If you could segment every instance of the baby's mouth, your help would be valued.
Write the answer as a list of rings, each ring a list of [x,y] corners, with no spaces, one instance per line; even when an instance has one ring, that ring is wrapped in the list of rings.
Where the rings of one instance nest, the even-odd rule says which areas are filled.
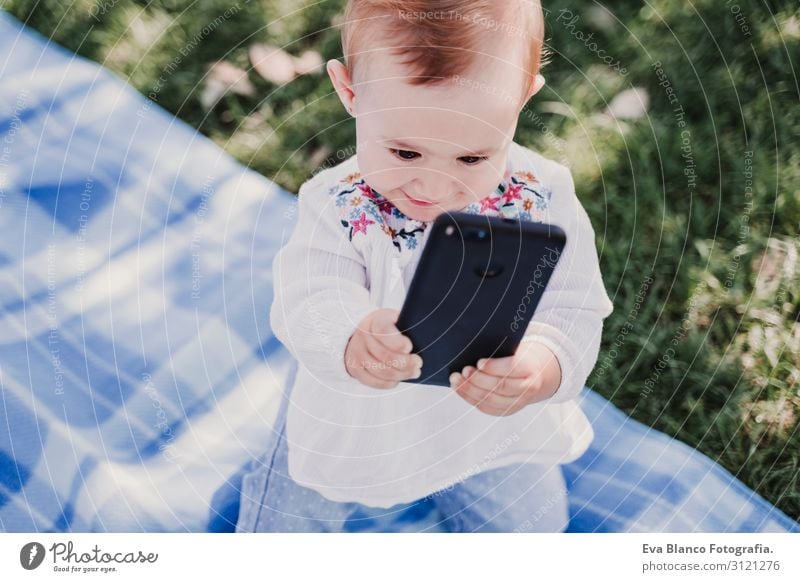
[[[420,207],[433,207],[438,205],[435,203],[417,199],[409,195],[403,190],[401,190],[406,199],[413,204]]]

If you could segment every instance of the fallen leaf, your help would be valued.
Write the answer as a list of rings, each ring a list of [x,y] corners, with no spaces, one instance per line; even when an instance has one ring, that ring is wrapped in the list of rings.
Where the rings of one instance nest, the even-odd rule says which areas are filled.
[[[295,59],[280,47],[259,43],[250,46],[248,50],[249,59],[257,73],[263,78],[269,82],[278,85],[284,85],[296,78]]]
[[[623,91],[616,95],[611,101],[604,112],[608,115],[617,119],[623,119],[634,120],[643,117],[647,112],[649,104],[649,96],[646,89],[639,87],[635,87]]]
[[[255,88],[247,76],[247,72],[226,61],[217,61],[211,65],[205,79],[205,85],[200,100],[204,108],[208,110],[212,109],[224,95],[230,92],[244,96],[251,96],[255,94]]]
[[[298,57],[294,59],[295,72],[299,75],[310,74],[320,74],[323,69],[323,60],[321,55],[317,51],[311,50],[306,50]]]

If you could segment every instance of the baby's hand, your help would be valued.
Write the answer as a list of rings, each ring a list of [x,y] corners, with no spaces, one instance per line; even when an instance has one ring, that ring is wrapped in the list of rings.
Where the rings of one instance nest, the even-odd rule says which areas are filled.
[[[450,376],[451,385],[459,396],[483,412],[497,416],[505,416],[513,414],[530,404],[544,400],[552,396],[561,384],[561,372],[559,360],[550,349],[542,344],[534,341],[521,343],[514,356],[482,359],[478,363],[478,368],[467,366],[461,373],[455,372]]]
[[[362,383],[375,388],[393,388],[401,381],[420,377],[422,361],[421,356],[409,353],[413,350],[412,341],[401,333],[395,325],[400,312],[395,309],[379,309],[372,312],[360,322],[357,329],[348,342],[345,352],[345,364],[347,372]]]

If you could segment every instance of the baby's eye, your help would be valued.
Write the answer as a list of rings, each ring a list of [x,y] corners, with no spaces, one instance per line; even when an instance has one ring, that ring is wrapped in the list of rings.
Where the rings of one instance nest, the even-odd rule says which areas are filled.
[[[416,152],[407,150],[397,149],[390,148],[390,151],[394,153],[398,157],[404,160],[409,161],[417,158],[420,155]]]
[[[489,158],[485,156],[464,156],[459,159],[468,165],[475,165]]]

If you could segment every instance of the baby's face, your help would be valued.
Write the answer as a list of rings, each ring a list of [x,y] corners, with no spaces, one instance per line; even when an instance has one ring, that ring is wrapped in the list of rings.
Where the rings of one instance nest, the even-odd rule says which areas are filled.
[[[470,203],[491,194],[503,179],[508,151],[513,137],[522,103],[523,72],[512,63],[503,63],[481,56],[483,65],[472,67],[476,72],[452,78],[447,84],[413,86],[405,81],[407,74],[406,68],[386,51],[370,52],[366,77],[355,86],[354,112],[356,117],[358,167],[366,182],[410,218],[426,222],[432,221],[441,213],[461,210]]]

